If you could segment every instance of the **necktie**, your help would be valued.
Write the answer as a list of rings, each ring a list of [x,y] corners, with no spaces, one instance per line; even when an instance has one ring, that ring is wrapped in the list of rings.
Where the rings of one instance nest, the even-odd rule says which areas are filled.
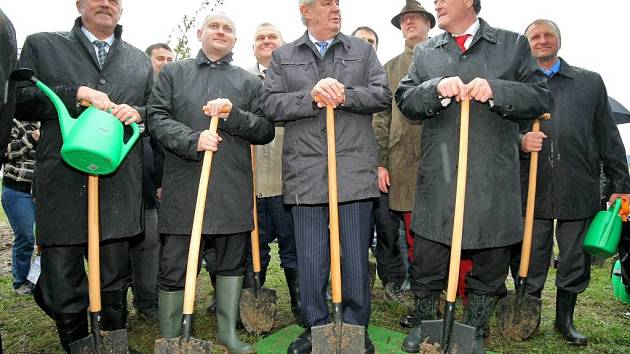
[[[461,51],[463,54],[466,50],[465,43],[470,34],[465,34],[463,35],[454,37],[457,44],[461,50]]]
[[[93,43],[97,48],[97,55],[99,63],[101,68],[105,65],[107,57],[107,52],[105,49],[108,44],[106,41],[102,41],[97,40],[93,41]]]
[[[316,42],[317,47],[318,45],[319,51],[320,53],[322,57],[323,57],[327,49],[328,45],[328,43],[326,42]]]
[[[549,78],[554,75],[554,71],[553,70],[549,70],[547,69],[541,68],[541,70],[546,77]]]

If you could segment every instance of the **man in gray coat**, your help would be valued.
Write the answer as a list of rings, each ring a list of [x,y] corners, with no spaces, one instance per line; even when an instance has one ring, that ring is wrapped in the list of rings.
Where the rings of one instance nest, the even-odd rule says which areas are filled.
[[[554,223],[556,218],[555,235],[559,248],[558,264],[555,283],[557,290],[555,328],[573,345],[587,345],[587,338],[573,327],[573,316],[577,295],[585,290],[590,280],[591,257],[583,248],[584,237],[592,218],[600,207],[600,165],[609,183],[611,204],[618,196],[630,201],[630,183],[624,147],[609,106],[606,88],[601,77],[596,73],[570,65],[557,55],[561,45],[560,29],[553,21],[540,19],[531,23],[525,31],[540,70],[545,74],[553,99],[552,120],[541,122],[541,132],[529,132],[524,135],[521,144],[523,152],[540,151],[538,170],[532,251],[526,293],[540,298],[546,279],[553,245]],[[522,169],[523,185],[526,190],[528,178],[528,169]]]
[[[263,109],[266,116],[285,122],[285,137],[283,151],[283,191],[285,203],[291,204],[295,227],[302,318],[307,329],[289,348],[289,353],[311,353],[310,327],[329,323],[329,316],[325,293],[330,266],[328,227],[328,187],[325,106],[330,105],[337,108],[335,114],[337,173],[341,246],[343,255],[342,268],[344,309],[343,322],[366,326],[370,316],[370,294],[368,276],[368,245],[372,199],[379,196],[376,169],[376,144],[371,125],[372,114],[387,108],[391,103],[391,93],[387,86],[385,74],[372,47],[361,39],[340,34],[341,19],[337,1],[313,0],[300,0],[300,11],[307,30],[300,38],[274,51],[264,86]],[[373,352],[373,346],[366,336],[366,352]],[[315,104],[315,97],[320,97],[323,101]]]
[[[41,136],[38,148],[34,189],[37,199],[36,207],[37,241],[42,248],[41,255],[42,272],[38,282],[42,295],[40,306],[51,312],[57,326],[62,345],[68,351],[70,342],[87,336],[88,287],[84,264],[87,238],[87,175],[70,167],[61,159],[60,150],[63,141],[57,114],[50,101],[40,90],[27,83],[18,85],[16,118],[24,120],[41,120]],[[149,60],[143,52],[122,40],[122,27],[117,24],[122,13],[121,1],[78,0],[76,5],[80,15],[70,32],[40,33],[28,36],[21,52],[20,66],[33,69],[35,76],[54,90],[74,117],[78,116],[82,109],[77,103],[85,100],[97,109],[110,110],[121,122],[142,122],[146,116],[145,105],[151,90],[153,72]],[[126,296],[130,281],[129,238],[142,232],[141,144],[136,144],[114,173],[99,178],[100,206],[102,328],[106,331],[126,328]],[[125,137],[131,136],[130,128],[125,127]]]
[[[397,105],[406,117],[423,121],[421,148],[422,152],[412,224],[415,257],[411,268],[412,290],[417,298],[416,309],[417,326],[412,329],[403,344],[403,351],[418,352],[421,339],[421,321],[435,319],[437,300],[445,285],[452,235],[458,153],[458,137],[461,99],[471,99],[467,181],[463,233],[463,254],[471,258],[474,265],[466,279],[468,302],[464,322],[476,328],[477,348],[483,348],[483,330],[496,299],[506,294],[505,281],[508,271],[510,247],[522,239],[521,200],[519,178],[519,120],[533,119],[549,110],[550,98],[544,79],[537,71],[526,38],[515,33],[491,27],[484,20],[477,17],[481,7],[480,0],[450,0],[435,2],[438,24],[445,32],[416,46],[408,76],[402,80],[396,94]]]

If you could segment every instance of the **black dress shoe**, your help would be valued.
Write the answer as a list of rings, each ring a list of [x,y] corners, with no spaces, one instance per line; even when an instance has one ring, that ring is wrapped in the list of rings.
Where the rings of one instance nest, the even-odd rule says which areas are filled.
[[[289,347],[287,353],[290,354],[310,354],[312,350],[312,341],[311,330],[312,329],[308,328],[294,340]]]

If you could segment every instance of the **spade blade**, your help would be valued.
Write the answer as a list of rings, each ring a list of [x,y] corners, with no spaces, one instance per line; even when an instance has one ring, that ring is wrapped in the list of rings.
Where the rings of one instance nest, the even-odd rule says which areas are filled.
[[[518,293],[510,291],[507,296],[500,300],[497,304],[497,326],[503,335],[516,340],[521,341],[530,337],[538,327],[540,323],[541,309],[542,303],[541,299],[535,297],[528,294],[524,294],[519,298]]]

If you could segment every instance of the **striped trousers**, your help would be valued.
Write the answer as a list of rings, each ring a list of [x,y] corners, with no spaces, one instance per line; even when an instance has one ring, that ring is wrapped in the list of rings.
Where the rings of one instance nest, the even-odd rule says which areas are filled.
[[[329,311],[326,299],[326,291],[330,270],[329,214],[327,205],[301,205],[291,207],[294,221],[301,304],[301,314],[306,327],[321,325],[329,323]],[[339,204],[339,221],[341,252],[342,257],[341,266],[343,313],[344,323],[366,326],[369,321],[371,308],[369,283],[368,252],[371,214],[373,203],[372,199]]]

